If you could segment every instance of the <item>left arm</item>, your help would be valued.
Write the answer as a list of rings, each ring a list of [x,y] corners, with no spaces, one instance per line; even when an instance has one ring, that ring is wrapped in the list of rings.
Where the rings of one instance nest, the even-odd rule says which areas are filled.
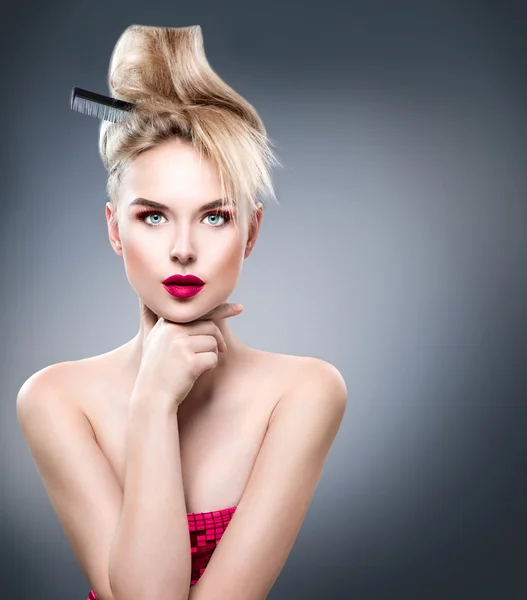
[[[292,548],[321,475],[326,458],[340,426],[347,404],[347,389],[341,374],[332,364],[309,356],[301,370],[301,378],[289,393],[283,396],[276,407],[246,487],[236,510],[198,583],[190,589],[189,600],[214,600],[218,598],[233,600],[264,600],[278,577]]]

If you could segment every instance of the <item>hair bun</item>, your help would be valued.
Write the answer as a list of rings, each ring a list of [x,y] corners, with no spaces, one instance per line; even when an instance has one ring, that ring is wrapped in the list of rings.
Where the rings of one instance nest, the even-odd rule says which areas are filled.
[[[110,61],[108,83],[111,94],[118,99],[141,105],[143,110],[173,110],[175,106],[180,106],[193,103],[196,95],[196,85],[204,66],[208,66],[204,53],[201,27],[197,25],[183,28],[174,28],[133,25],[126,29],[116,43]]]

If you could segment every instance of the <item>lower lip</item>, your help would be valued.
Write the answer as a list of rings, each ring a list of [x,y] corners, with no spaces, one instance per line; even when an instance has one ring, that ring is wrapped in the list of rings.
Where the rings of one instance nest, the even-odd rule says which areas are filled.
[[[173,285],[175,284],[167,285],[163,284],[163,286],[170,295],[180,298],[187,298],[195,295],[199,293],[203,289],[204,285]]]

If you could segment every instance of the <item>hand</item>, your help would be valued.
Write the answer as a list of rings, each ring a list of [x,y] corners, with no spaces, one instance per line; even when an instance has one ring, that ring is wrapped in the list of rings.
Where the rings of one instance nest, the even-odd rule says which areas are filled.
[[[215,368],[218,362],[218,351],[226,351],[227,347],[216,321],[240,314],[243,309],[228,303],[220,305],[201,317],[189,323],[174,323],[156,315],[141,302],[143,326],[143,353],[136,383],[148,389],[149,393],[160,393],[168,396],[172,406],[176,408],[184,401],[197,379],[203,372]]]

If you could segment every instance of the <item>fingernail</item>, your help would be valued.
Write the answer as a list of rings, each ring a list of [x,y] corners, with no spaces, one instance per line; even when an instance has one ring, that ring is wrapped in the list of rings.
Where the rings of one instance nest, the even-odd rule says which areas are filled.
[[[239,310],[243,310],[243,305],[239,304],[235,304],[233,308],[235,308],[233,309],[237,311]]]

